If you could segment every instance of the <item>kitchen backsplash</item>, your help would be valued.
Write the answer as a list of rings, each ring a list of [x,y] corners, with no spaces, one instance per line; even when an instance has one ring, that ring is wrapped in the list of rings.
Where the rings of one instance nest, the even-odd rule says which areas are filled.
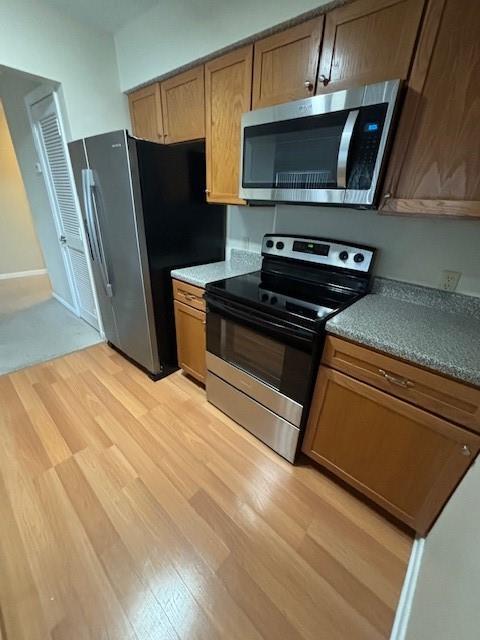
[[[227,217],[227,251],[233,248],[260,251],[263,234],[273,232],[311,235],[374,246],[379,250],[375,268],[375,275],[432,287],[439,287],[443,270],[462,272],[457,292],[480,297],[480,222],[454,219],[436,219],[380,215],[375,211],[362,211],[339,208],[278,205],[274,207],[251,207],[229,206]]]

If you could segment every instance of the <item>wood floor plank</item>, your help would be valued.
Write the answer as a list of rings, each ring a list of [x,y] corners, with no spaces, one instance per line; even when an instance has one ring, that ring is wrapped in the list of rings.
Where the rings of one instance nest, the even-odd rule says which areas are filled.
[[[226,544],[235,551],[235,556],[261,588],[268,592],[276,605],[300,631],[309,640],[318,639],[318,629],[323,626],[325,638],[343,640],[352,628],[356,629],[356,638],[367,640],[382,637],[358,611],[350,607],[338,592],[337,592],[298,555],[286,552],[285,546],[276,538],[277,545],[269,543],[274,535],[249,508],[245,506],[235,514],[235,518],[229,517],[205,492],[199,492],[191,501],[194,506],[218,533],[224,536]],[[332,606],[335,612],[332,617]]]
[[[0,378],[0,630],[6,640],[344,640],[380,640],[388,638],[411,547],[412,538],[309,463],[292,466],[207,402],[203,388],[179,372],[155,383],[104,343],[100,345]]]
[[[388,637],[392,626],[391,608],[384,602],[342,564],[316,543],[308,534],[304,539],[298,550],[301,557],[330,583],[332,587],[346,599],[352,607],[357,608],[384,637]]]
[[[32,384],[35,391],[63,438],[72,453],[81,450],[88,445],[83,433],[80,432],[75,424],[74,416],[73,415],[75,411],[74,407],[69,407],[64,404],[51,385],[40,382],[36,382]]]
[[[0,433],[0,443],[2,438],[11,438],[14,444],[14,453],[18,461],[22,463],[23,467],[30,476],[34,477],[45,471],[52,466],[47,453],[33,426],[28,414],[8,376],[0,376],[0,395],[2,399],[1,410],[2,429]]]
[[[15,519],[14,508],[10,503],[3,479],[0,474],[0,520],[1,524],[0,543],[0,603],[2,626],[2,633],[6,640],[43,640],[49,638],[48,629],[38,593],[28,561],[29,550],[23,546],[21,535]]]
[[[140,480],[124,490],[132,504],[138,507],[140,516],[147,529],[161,544],[167,555],[170,559],[182,581],[199,604],[219,633],[219,637],[234,640],[260,640],[261,635],[241,609],[234,601],[221,581],[179,532],[175,524],[165,514],[158,503],[147,488]]]
[[[275,605],[232,554],[223,564],[218,573],[232,596],[255,625],[265,640],[277,640],[281,638],[288,638],[288,640],[302,640],[303,636],[290,622],[286,616]]]
[[[79,464],[93,487],[115,527],[133,562],[140,580],[149,588],[158,603],[159,610],[157,614],[160,618],[164,612],[177,635],[188,640],[194,638],[217,639],[216,631],[185,584],[175,567],[160,528],[154,527],[153,531],[143,525],[141,506],[129,500],[125,493],[116,494],[116,488],[97,455],[90,455],[84,451],[78,455]],[[111,577],[115,569],[111,563],[107,571]],[[128,583],[122,587],[123,599],[128,588]],[[132,579],[136,584],[139,580],[134,576]],[[126,573],[122,570],[122,575],[127,579]]]
[[[55,549],[61,566],[56,578],[64,582],[66,591],[70,596],[70,609],[77,607],[80,612],[70,616],[74,622],[81,613],[88,638],[117,638],[121,640],[140,640],[134,631],[115,594],[83,526],[55,470],[51,469],[35,480],[38,496],[55,540]]]
[[[24,371],[20,371],[11,375],[11,381],[27,413],[38,436],[42,443],[53,466],[68,458],[72,454],[68,446],[52,418],[47,411]]]

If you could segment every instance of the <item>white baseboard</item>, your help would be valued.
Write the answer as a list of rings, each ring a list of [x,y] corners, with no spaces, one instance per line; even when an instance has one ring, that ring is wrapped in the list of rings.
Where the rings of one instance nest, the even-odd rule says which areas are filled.
[[[409,620],[410,616],[422,558],[424,550],[425,538],[416,538],[414,541],[401,593],[390,638],[390,640],[405,640]]]
[[[44,267],[43,269],[29,270],[17,272],[6,273],[0,274],[0,280],[19,278],[26,277],[39,276],[47,274],[47,271]]]
[[[75,315],[79,318],[79,315],[75,307],[69,303],[55,292],[52,291],[52,296],[59,302]]]

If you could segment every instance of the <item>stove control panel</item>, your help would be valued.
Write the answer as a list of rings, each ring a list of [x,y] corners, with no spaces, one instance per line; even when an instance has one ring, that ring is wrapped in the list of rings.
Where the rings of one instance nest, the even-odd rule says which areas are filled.
[[[324,239],[282,235],[278,234],[268,234],[263,237],[262,250],[262,255],[273,256],[325,265],[364,273],[368,273],[372,265],[375,251],[373,248],[357,247],[353,245],[340,243]]]

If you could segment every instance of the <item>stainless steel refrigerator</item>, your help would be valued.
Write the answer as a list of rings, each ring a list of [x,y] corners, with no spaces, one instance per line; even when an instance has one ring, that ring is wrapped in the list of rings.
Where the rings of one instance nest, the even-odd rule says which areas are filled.
[[[205,157],[204,144],[200,142],[163,145],[133,138],[124,129],[71,142],[68,146],[87,237],[103,325],[108,342],[156,378],[170,374],[177,366],[172,291],[170,271],[174,268],[224,259],[225,242],[225,206],[207,204],[205,198]]]

